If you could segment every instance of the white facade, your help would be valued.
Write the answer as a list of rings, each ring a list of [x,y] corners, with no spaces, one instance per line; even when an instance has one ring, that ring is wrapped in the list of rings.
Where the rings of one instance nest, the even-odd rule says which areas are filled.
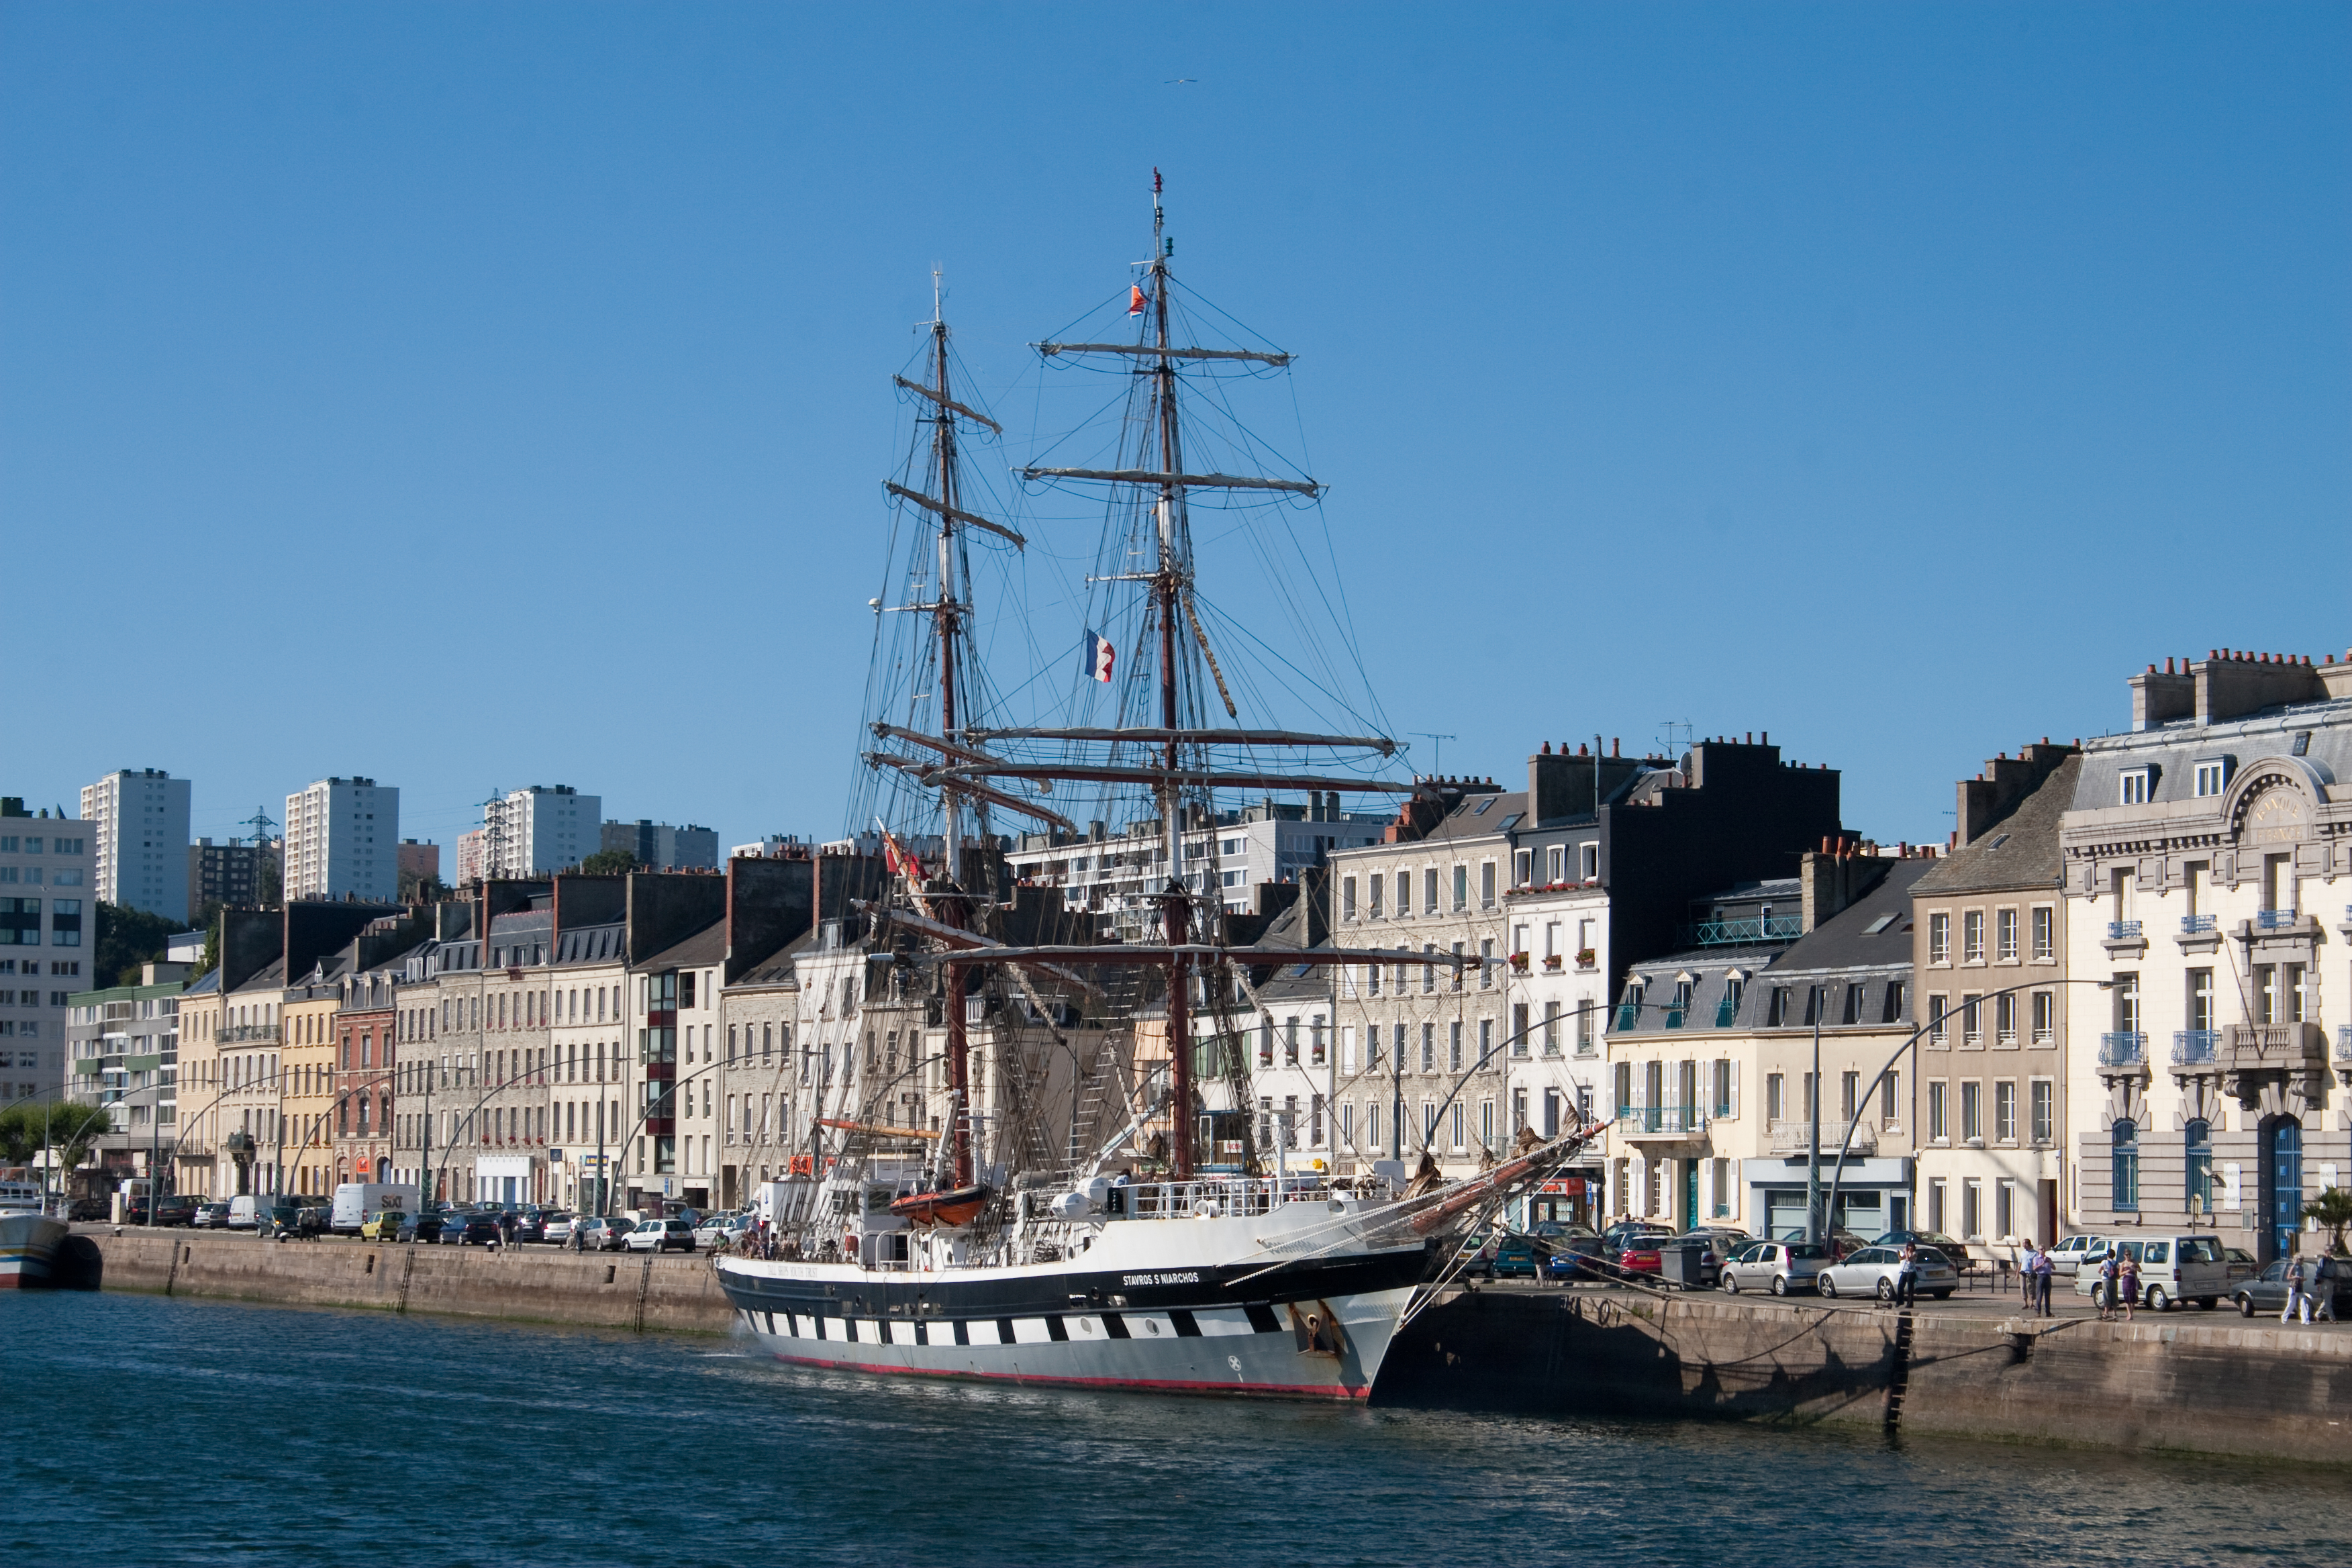
[[[601,796],[582,795],[570,786],[530,786],[485,805],[484,875],[493,878],[526,878],[575,867],[601,847]]]
[[[283,879],[287,900],[356,898],[390,902],[398,892],[399,792],[396,787],[380,786],[372,779],[330,777],[286,797]]]
[[[93,824],[76,818],[0,816],[0,1106],[16,1100],[60,1098],[67,1083],[68,994],[91,988],[86,957],[95,940]]]
[[[1220,814],[1215,824],[1189,828],[1183,835],[1184,881],[1192,892],[1215,892],[1230,912],[1247,913],[1254,908],[1253,888],[1261,883],[1296,882],[1302,871],[1326,864],[1331,853],[1379,843],[1392,817],[1342,814],[1333,801],[1300,805],[1265,804]],[[1006,858],[1015,878],[1034,884],[1062,887],[1070,907],[1140,918],[1157,915],[1157,898],[1167,883],[1165,842],[1154,824],[1138,822],[1115,834],[1084,838],[1040,834],[1025,835]]]
[[[1508,952],[1512,970],[1507,990],[1506,1073],[1511,1131],[1528,1126],[1548,1138],[1591,1112],[1605,1061],[1606,986],[1611,969],[1608,894],[1597,885],[1514,893],[1507,901]]]
[[[191,783],[157,769],[122,770],[110,773],[79,791],[79,816],[89,823],[95,862],[94,898],[181,921],[189,917],[187,847],[190,841]]]

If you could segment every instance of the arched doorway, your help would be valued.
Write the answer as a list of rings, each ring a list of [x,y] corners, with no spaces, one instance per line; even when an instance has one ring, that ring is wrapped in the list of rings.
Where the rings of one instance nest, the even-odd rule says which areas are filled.
[[[2262,1239],[2262,1257],[2264,1263],[2287,1254],[2293,1244],[2290,1237],[2303,1227],[2303,1131],[2299,1120],[2289,1115],[2268,1119],[2262,1124],[2263,1226]]]

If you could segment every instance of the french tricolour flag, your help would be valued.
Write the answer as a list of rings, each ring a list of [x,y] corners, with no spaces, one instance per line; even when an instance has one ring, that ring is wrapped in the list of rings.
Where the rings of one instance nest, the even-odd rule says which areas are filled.
[[[1098,682],[1108,683],[1112,680],[1116,654],[1115,647],[1110,641],[1088,629],[1086,634],[1085,673]]]

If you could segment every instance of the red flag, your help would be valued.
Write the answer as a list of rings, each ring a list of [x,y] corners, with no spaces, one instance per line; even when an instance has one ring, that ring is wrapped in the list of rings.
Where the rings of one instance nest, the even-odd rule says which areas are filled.
[[[1139,286],[1131,285],[1131,294],[1129,306],[1127,313],[1131,317],[1144,314],[1148,305],[1148,299]]]

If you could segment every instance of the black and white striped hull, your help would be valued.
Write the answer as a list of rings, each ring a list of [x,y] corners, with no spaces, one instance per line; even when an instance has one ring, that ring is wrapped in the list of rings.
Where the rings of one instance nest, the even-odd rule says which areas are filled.
[[[722,1259],[719,1275],[740,1321],[764,1349],[789,1363],[863,1372],[1136,1391],[1358,1400],[1368,1399],[1405,1306],[1430,1269],[1433,1251],[1415,1247],[1287,1262],[1262,1254],[1224,1262],[1105,1268],[1101,1248],[1066,1264],[917,1272],[869,1270],[847,1265]]]

